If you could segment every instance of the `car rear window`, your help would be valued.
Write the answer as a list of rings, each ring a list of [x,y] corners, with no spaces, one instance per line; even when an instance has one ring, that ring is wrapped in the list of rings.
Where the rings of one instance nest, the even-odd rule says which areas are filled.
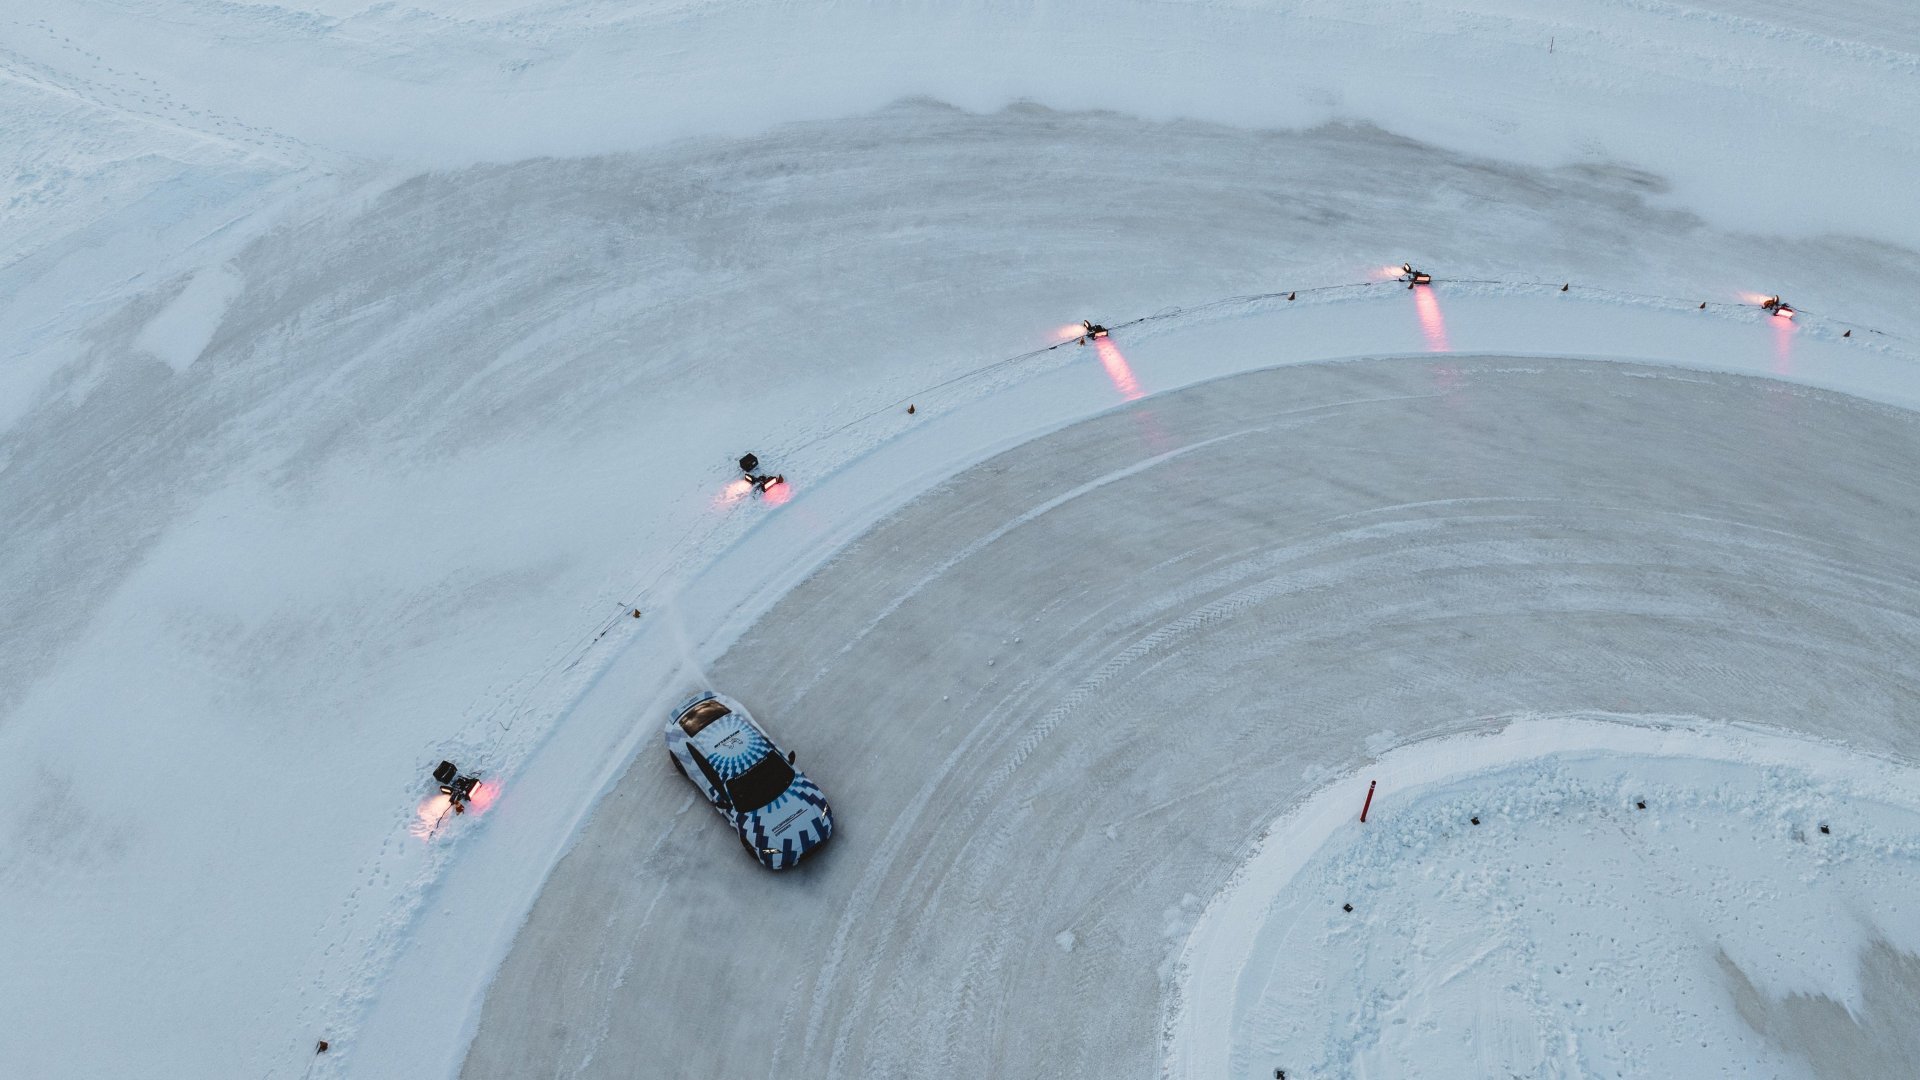
[[[795,775],[794,770],[778,753],[769,753],[754,765],[730,781],[727,786],[732,801],[738,812],[749,813],[761,809],[782,795],[792,783]]]
[[[682,715],[679,723],[686,735],[690,737],[696,735],[714,721],[729,714],[730,710],[716,699],[708,699],[697,704]]]

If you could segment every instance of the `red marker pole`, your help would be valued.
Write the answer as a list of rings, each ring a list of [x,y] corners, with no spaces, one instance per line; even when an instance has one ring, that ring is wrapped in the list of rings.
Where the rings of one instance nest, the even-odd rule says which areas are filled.
[[[1366,822],[1377,781],[1370,781],[1369,787],[1360,817],[1362,823]]]

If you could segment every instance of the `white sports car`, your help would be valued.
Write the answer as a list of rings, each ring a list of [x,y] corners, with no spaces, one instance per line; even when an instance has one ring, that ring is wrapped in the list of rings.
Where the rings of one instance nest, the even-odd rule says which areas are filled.
[[[681,703],[673,711],[665,729],[666,745],[675,768],[701,790],[718,812],[733,826],[741,842],[760,864],[775,870],[790,867],[829,838],[833,828],[830,808],[821,790],[793,766],[794,753],[782,754],[740,703],[713,692],[704,692]]]

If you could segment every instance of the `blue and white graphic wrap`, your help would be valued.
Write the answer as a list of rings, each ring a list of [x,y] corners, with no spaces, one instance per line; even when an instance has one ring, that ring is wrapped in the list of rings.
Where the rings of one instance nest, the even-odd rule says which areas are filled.
[[[683,771],[736,830],[742,842],[760,863],[775,870],[790,867],[832,835],[831,809],[821,789],[796,769],[786,790],[755,811],[740,812],[721,805],[731,801],[725,786],[771,755],[785,756],[740,704],[715,692],[698,694],[678,704],[670,715],[665,732],[668,749]],[[713,718],[690,737],[679,722],[688,711],[708,700],[725,707],[726,714]]]
[[[735,779],[775,750],[771,742],[749,722],[742,720],[740,713],[735,712],[710,725],[691,741],[705,755],[710,765],[723,781]]]
[[[822,792],[805,776],[796,772],[795,779],[786,792],[758,811],[742,816],[740,827],[749,844],[768,865],[778,868],[791,865],[813,848],[824,842],[831,833],[830,809]]]

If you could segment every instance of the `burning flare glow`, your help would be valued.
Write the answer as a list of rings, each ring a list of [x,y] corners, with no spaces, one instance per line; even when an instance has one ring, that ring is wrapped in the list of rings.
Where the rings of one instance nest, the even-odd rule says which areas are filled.
[[[1101,363],[1108,377],[1125,400],[1130,402],[1140,399],[1144,394],[1128,363],[1114,342],[1109,338],[1097,338],[1093,343]]]
[[[1413,290],[1422,333],[1430,352],[1446,353],[1451,351],[1444,318],[1431,286],[1416,286]]]
[[[483,782],[474,787],[469,797],[467,811],[468,815],[476,815],[484,813],[497,800],[498,790],[495,785]]]
[[[435,793],[432,797],[421,803],[417,809],[417,819],[409,825],[409,831],[415,836],[424,840],[429,838],[435,829],[451,811],[451,799],[446,793]]]
[[[417,806],[415,820],[409,823],[408,832],[424,841],[430,839],[438,828],[456,816],[472,817],[485,813],[498,798],[498,787],[490,782],[475,784],[468,798],[464,815],[455,815],[452,809],[452,799],[447,793],[437,791]]]
[[[1768,321],[1773,324],[1774,342],[1774,358],[1773,373],[1781,375],[1789,375],[1793,373],[1793,339],[1798,329],[1790,317],[1773,318]]]
[[[738,478],[728,484],[714,499],[714,508],[724,508],[736,504],[752,490],[752,485],[744,478]]]

